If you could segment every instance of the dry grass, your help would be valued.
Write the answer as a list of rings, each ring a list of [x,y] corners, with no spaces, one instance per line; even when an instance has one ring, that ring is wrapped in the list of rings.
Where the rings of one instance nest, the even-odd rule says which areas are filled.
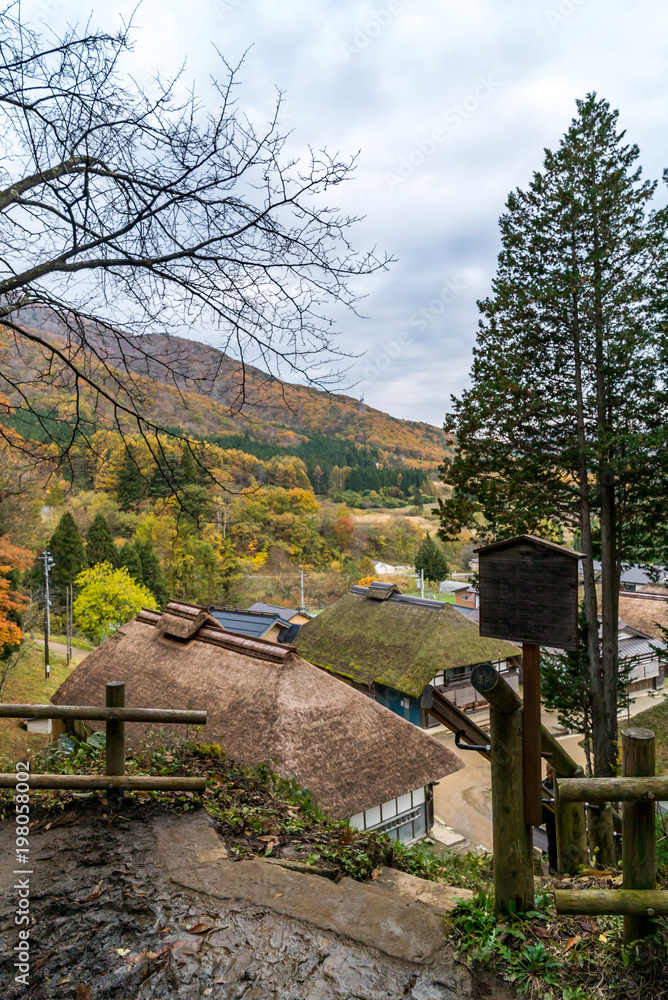
[[[52,654],[50,658],[51,662],[51,675],[48,681],[44,677],[43,648],[33,646],[16,668],[10,671],[0,697],[3,703],[26,704],[47,704],[54,693],[76,666],[76,661],[70,667],[66,666],[65,657]],[[0,722],[0,765],[3,769],[18,760],[24,759],[27,752],[35,753],[51,740],[47,734],[30,734],[23,728],[20,719],[2,718]]]

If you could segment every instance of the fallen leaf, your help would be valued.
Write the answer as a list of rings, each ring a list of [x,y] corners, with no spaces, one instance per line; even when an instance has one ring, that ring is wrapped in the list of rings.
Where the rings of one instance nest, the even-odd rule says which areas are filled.
[[[79,984],[76,988],[76,1000],[89,1000],[91,993],[91,986],[87,984]]]
[[[102,889],[103,881],[102,879],[91,892],[90,894],[85,897],[81,898],[77,898],[73,901],[80,902],[87,901],[97,899],[105,889]]]
[[[378,877],[380,873],[380,870],[374,870],[372,871],[371,880],[373,881],[377,880]]]
[[[274,899],[276,899],[283,896],[285,894],[281,893],[277,893],[274,897]]]
[[[170,763],[174,761],[174,757],[170,754],[166,754],[164,760],[165,758],[165,761]]]
[[[577,944],[578,944],[581,939],[581,935],[576,935],[578,936],[571,937],[567,942],[564,948],[564,953],[566,953]]]
[[[172,928],[169,926],[167,926],[160,931],[160,933],[164,934],[169,932]]]
[[[116,953],[122,957],[126,956],[130,953],[131,949],[127,948],[118,948],[117,950],[116,948]]]
[[[171,944],[169,948],[178,964],[185,964],[185,957],[197,954],[200,950],[202,946],[202,940],[184,940]]]
[[[195,923],[189,926],[187,924],[185,928],[189,933],[204,933],[209,930],[214,926],[214,921],[210,920],[205,914],[204,916],[199,917]]]
[[[599,941],[604,942],[602,943],[607,943],[608,939],[606,934],[605,933],[601,933],[600,935],[599,933]]]

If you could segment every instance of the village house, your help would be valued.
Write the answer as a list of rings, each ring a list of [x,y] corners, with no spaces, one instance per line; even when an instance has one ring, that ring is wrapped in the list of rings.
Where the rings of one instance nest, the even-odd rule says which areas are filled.
[[[407,844],[426,835],[433,824],[433,785],[464,765],[449,749],[357,691],[302,659],[291,646],[248,637],[223,628],[206,609],[173,600],[162,614],[145,610],[85,658],[53,696],[53,704],[104,705],[106,681],[125,681],[126,705],[135,707],[188,708],[207,711],[207,724],[199,739],[221,746],[232,759],[251,765],[272,761],[277,772],[311,790],[323,810],[333,819],[347,819],[357,828],[380,831]],[[147,724],[126,724],[127,740],[135,745],[151,731]],[[184,733],[186,727],[163,725],[162,730]]]
[[[477,626],[467,620],[466,616],[450,604],[403,595],[395,585],[373,581],[369,587],[353,586],[351,590],[301,629],[296,641],[299,654],[323,670],[334,674],[412,723],[425,729],[435,724],[419,705],[424,685],[430,683],[444,690],[450,700],[464,710],[483,702],[469,681],[472,670],[479,663],[493,663],[514,688],[518,688],[519,649],[510,643],[481,637]]]
[[[209,613],[224,629],[254,638],[281,643],[291,643],[294,639],[299,630],[299,625],[293,624],[277,611],[270,611],[225,607],[209,606]]]

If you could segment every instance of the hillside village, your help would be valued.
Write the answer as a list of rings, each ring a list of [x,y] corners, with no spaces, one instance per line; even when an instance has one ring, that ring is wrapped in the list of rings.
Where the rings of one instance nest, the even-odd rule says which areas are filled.
[[[5,141],[0,199],[5,249],[0,259],[0,986],[7,999],[418,1000],[667,1000],[668,884],[668,369],[666,299],[668,216],[612,106],[592,89],[569,100],[570,125],[526,157],[534,173],[513,160],[512,189],[493,237],[501,247],[496,263],[466,265],[486,291],[476,304],[465,281],[448,278],[436,299],[425,299],[428,274],[356,239],[362,217],[327,200],[359,167],[314,145],[294,157],[281,92],[268,125],[237,101],[238,69],[222,55],[204,96],[160,75],[142,83],[126,66],[146,49],[131,18],[109,31],[25,17],[20,5],[0,12],[0,131]],[[446,133],[433,128],[384,180],[418,202]],[[354,32],[357,57],[402,13],[392,4]],[[460,125],[496,93],[492,75],[456,108]],[[431,208],[409,240],[437,247]],[[215,15],[232,29],[252,16],[231,3]],[[380,316],[384,327],[375,348],[359,340]],[[318,127],[341,127],[316,104]]]

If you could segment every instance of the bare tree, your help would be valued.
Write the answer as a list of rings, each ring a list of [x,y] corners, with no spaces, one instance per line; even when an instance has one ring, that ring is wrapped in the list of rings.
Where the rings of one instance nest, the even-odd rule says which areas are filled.
[[[323,203],[322,194],[351,177],[355,161],[311,150],[308,163],[285,159],[285,137],[278,124],[280,93],[273,118],[261,131],[242,114],[235,99],[238,71],[221,58],[222,82],[213,80],[218,106],[212,111],[191,94],[179,103],[180,78],[164,83],[158,77],[147,93],[124,71],[124,60],[133,43],[127,26],[114,35],[76,28],[50,43],[21,23],[19,6],[12,4],[0,16],[0,141],[4,150],[0,166],[0,321],[6,332],[0,352],[0,386],[15,408],[38,433],[56,464],[67,464],[73,441],[97,426],[82,400],[89,399],[109,413],[121,434],[142,434],[159,468],[170,468],[161,443],[169,430],[153,421],[147,408],[142,373],[171,384],[182,393],[212,386],[223,374],[214,367],[192,372],[181,347],[167,348],[146,334],[200,329],[204,338],[215,329],[223,350],[239,361],[233,380],[227,371],[226,400],[232,412],[244,408],[248,363],[258,364],[272,377],[286,373],[322,389],[340,374],[340,360],[328,312],[336,304],[357,308],[353,280],[385,267],[389,259],[354,250],[349,233],[356,220]],[[70,400],[69,410],[45,413],[39,399],[44,386]],[[0,433],[15,448],[17,439],[0,426]]]

